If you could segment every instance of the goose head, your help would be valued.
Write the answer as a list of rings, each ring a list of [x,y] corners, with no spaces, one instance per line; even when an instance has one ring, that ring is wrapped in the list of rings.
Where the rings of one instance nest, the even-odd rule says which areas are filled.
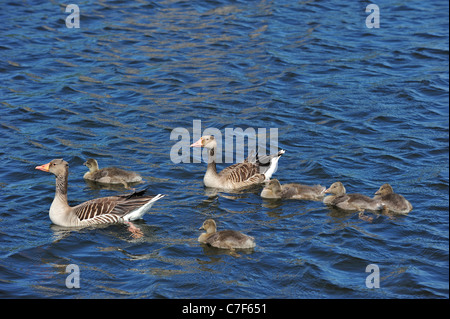
[[[68,162],[67,162],[62,159],[55,159],[50,162],[49,163],[38,166],[34,168],[45,172],[49,172],[53,174],[57,177],[62,177],[67,174],[68,174],[68,166],[69,166]]]
[[[87,167],[91,173],[97,171],[99,168],[98,163],[95,159],[91,158],[90,158],[85,162],[82,164],[86,166],[88,166]]]
[[[325,190],[325,193],[330,193],[338,196],[346,193],[346,190],[344,186],[341,182],[334,182],[329,188]]]
[[[375,195],[383,196],[394,193],[393,188],[389,185],[391,184],[386,183],[382,185],[376,193],[375,191]]]
[[[272,179],[267,183],[265,187],[270,190],[275,194],[281,191],[281,186],[280,182],[276,179]]]
[[[209,234],[215,233],[216,231],[216,224],[214,220],[212,219],[206,219],[203,224],[199,229],[204,229]]]
[[[217,143],[213,135],[207,135],[206,136],[202,136],[199,140],[189,146],[194,147],[204,147],[209,149],[213,149],[217,147]]]

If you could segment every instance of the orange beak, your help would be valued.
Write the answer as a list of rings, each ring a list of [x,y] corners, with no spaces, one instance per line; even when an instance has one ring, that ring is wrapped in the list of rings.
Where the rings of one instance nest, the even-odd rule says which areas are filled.
[[[36,166],[35,169],[42,170],[40,171],[48,172],[49,170],[50,163],[48,163],[40,166]]]
[[[190,145],[190,147],[202,147],[203,138],[200,138],[198,141]]]

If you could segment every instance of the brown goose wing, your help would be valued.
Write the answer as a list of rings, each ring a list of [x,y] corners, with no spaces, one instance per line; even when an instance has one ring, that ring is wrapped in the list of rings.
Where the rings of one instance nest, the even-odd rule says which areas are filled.
[[[73,206],[73,210],[76,215],[80,221],[87,220],[103,215],[111,214],[120,199],[120,196],[112,196],[110,197],[106,197],[90,200],[83,203],[74,207]],[[118,220],[120,217],[118,214]]]
[[[238,163],[230,166],[222,170],[219,174],[220,177],[235,183],[243,182],[254,176],[259,174],[259,170],[257,165],[252,163],[246,162],[241,162],[243,163]]]
[[[128,198],[124,200],[118,202],[111,213],[114,214],[121,215],[119,216],[124,216],[136,209],[146,204],[152,199],[156,196],[144,196],[142,197],[138,197]]]
[[[95,218],[104,215],[115,215],[118,221],[123,216],[137,208],[145,204],[155,196],[143,196],[146,190],[143,191],[135,192],[129,195],[123,195],[104,197],[87,201],[77,206],[73,207],[74,212],[80,220],[80,221]]]

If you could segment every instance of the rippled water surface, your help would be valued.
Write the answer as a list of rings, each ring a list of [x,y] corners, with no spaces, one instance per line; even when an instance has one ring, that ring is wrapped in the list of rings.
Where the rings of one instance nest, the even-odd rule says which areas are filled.
[[[365,1],[118,1],[80,1],[80,28],[66,28],[65,4],[55,1],[6,1],[0,12],[0,160],[0,298],[448,298],[449,277],[448,36],[448,1],[376,1],[380,9],[380,28],[366,28]],[[169,154],[176,141],[169,138],[174,128],[186,128],[192,135],[194,120],[201,120],[201,130],[235,128],[278,128],[278,146],[286,151],[274,176],[282,182],[330,185],[333,181],[342,180],[348,191],[371,195],[387,181],[415,207],[408,216],[374,216],[372,221],[360,219],[356,213],[345,213],[328,208],[320,202],[262,200],[259,188],[236,194],[221,192],[215,194],[202,186],[206,163],[194,163],[195,156],[190,152],[185,163],[174,163]],[[144,236],[134,239],[125,224],[72,230],[52,225],[47,214],[54,195],[54,177],[33,168],[58,157],[70,162],[69,199],[71,205],[94,198],[128,191],[92,188],[83,181],[85,159],[95,157],[103,167],[118,166],[142,173],[150,193],[166,194],[137,225]],[[233,254],[199,245],[200,224],[207,218],[215,218],[220,229],[237,229],[255,237],[258,246],[252,251]],[[80,271],[80,288],[66,289],[66,265],[76,264]],[[380,267],[380,288],[369,288],[365,285],[369,263]]]

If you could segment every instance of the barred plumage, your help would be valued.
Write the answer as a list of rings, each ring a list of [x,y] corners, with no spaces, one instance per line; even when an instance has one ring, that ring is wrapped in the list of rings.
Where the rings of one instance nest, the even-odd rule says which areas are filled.
[[[56,177],[56,187],[55,198],[50,208],[50,218],[54,224],[69,227],[77,227],[97,224],[114,223],[133,220],[141,218],[150,209],[154,202],[165,196],[160,194],[153,196],[145,195],[146,190],[144,190],[125,195],[112,196],[94,199],[80,204],[73,207],[69,207],[67,199],[68,169],[68,163],[60,159],[56,159],[47,164],[36,167],[36,168],[44,171],[53,173]]]
[[[191,147],[204,147],[209,149],[209,157],[207,170],[204,177],[204,182],[205,186],[226,189],[230,190],[239,189],[259,184],[270,178],[276,169],[278,160],[285,151],[281,150],[277,154],[265,156],[258,156],[258,154],[251,156],[243,162],[241,163],[234,164],[224,169],[219,173],[217,173],[215,157],[215,149],[218,145],[213,136],[203,136],[198,141],[191,145]]]

